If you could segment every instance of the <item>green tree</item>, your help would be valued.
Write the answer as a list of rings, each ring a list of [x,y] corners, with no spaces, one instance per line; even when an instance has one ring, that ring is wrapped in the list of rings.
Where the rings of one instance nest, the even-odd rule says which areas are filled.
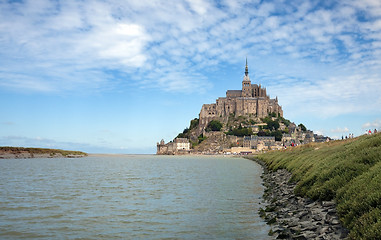
[[[270,130],[278,130],[280,126],[280,125],[278,121],[269,121],[267,124],[267,128]]]
[[[176,138],[186,138],[187,137],[186,134],[182,133],[179,133]]]
[[[200,134],[198,138],[198,143],[200,143],[206,139],[207,138],[202,135],[204,134]]]
[[[279,116],[278,119],[278,121],[282,122],[284,125],[288,127],[291,122],[289,122],[291,121]]]
[[[261,120],[263,121],[263,122],[267,124],[268,125],[263,128],[265,129],[274,130],[278,130],[280,126],[278,119],[277,118],[274,122],[271,117],[268,116]]]
[[[271,132],[271,136],[274,136],[275,137],[275,141],[281,141],[282,139],[282,131],[278,130]]]
[[[301,129],[303,131],[307,131],[307,129],[302,123],[298,125]]]
[[[187,128],[185,128],[182,133],[179,133],[176,138],[188,138],[189,136],[188,131],[189,133],[189,129]]]
[[[223,125],[222,124],[222,123],[217,120],[211,120],[213,121],[209,122],[205,130],[208,132],[211,131],[220,131]]]
[[[267,131],[260,131],[256,134],[259,136],[270,136],[270,133]]]
[[[199,124],[199,119],[197,118],[193,118],[195,119],[191,120],[189,129],[191,130],[192,129],[196,128]]]
[[[245,136],[249,136],[253,135],[252,129],[250,128],[246,128],[246,127],[244,128],[240,126],[240,127],[234,129],[230,129],[229,132],[225,133],[228,135],[232,135],[240,137]]]

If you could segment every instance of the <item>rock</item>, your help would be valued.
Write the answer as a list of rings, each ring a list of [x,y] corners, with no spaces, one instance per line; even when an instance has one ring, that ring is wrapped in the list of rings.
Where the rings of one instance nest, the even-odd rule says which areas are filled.
[[[339,225],[340,223],[341,222],[337,219],[333,219],[331,222],[331,224],[335,225]]]
[[[261,164],[264,168],[264,173],[262,177],[266,189],[264,195],[265,203],[267,205],[261,213],[266,220],[273,228],[273,237],[277,239],[342,239],[346,238],[349,231],[342,227],[338,218],[334,201],[314,201],[310,199],[297,196],[294,193],[295,183],[289,183],[292,175],[284,169],[279,170],[275,172],[269,172],[262,162]]]
[[[330,206],[334,207],[335,205],[336,204],[332,201],[323,201],[322,204],[323,207],[332,207]]]
[[[301,240],[306,240],[307,238],[302,234],[296,236],[295,237],[294,235],[292,239]]]

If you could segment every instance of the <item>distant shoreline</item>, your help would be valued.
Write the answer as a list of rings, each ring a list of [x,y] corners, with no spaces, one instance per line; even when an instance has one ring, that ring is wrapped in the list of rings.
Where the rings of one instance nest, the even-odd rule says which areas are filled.
[[[115,153],[90,153],[89,152],[88,157],[120,157],[133,156],[137,156],[152,155],[156,155],[154,154],[131,154]]]
[[[171,155],[153,154],[123,154],[119,153],[113,154],[115,153],[90,153],[89,152],[88,157],[117,157],[136,156],[163,156],[172,157],[170,156],[177,157],[190,157],[188,156],[196,157],[200,156],[201,157],[242,157],[242,155],[232,155],[214,154],[185,154]]]
[[[0,159],[18,159],[41,158],[77,158],[84,157],[88,156],[88,154],[83,152],[77,151],[70,151],[57,149],[37,148],[12,147],[7,146],[5,147],[0,147]]]

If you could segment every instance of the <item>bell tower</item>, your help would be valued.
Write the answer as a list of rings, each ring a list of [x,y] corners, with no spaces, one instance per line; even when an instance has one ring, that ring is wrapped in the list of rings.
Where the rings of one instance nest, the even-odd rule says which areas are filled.
[[[242,97],[252,97],[252,91],[251,82],[249,77],[248,72],[247,58],[246,58],[245,75],[242,82]]]

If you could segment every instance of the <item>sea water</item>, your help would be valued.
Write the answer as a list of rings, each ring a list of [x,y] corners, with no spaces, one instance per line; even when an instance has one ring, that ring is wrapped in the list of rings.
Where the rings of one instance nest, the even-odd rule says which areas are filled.
[[[240,158],[224,157],[162,156],[144,155],[126,155],[124,156],[103,156],[74,159],[57,158],[49,159],[0,159],[0,239],[185,239],[268,239],[269,228],[258,215],[258,211],[261,206],[263,190],[261,178],[262,168],[255,162]]]

